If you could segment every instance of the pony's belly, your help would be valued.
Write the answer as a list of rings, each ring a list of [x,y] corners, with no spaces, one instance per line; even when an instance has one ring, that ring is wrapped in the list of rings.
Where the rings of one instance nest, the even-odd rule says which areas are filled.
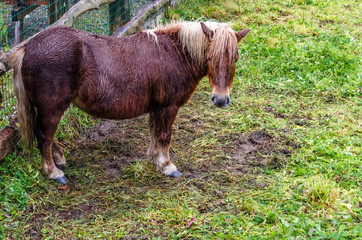
[[[112,119],[128,119],[137,117],[148,112],[147,104],[140,105],[126,101],[121,101],[117,99],[113,99],[112,101],[108,102],[104,102],[100,101],[92,103],[93,104],[88,103],[77,97],[72,102],[75,106],[79,108],[85,112],[89,114],[99,118]]]

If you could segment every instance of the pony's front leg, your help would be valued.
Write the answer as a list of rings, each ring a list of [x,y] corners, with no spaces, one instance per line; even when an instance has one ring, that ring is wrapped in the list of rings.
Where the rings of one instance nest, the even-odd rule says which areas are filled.
[[[151,137],[150,146],[147,152],[150,160],[156,165],[158,170],[165,175],[176,177],[180,177],[182,174],[178,171],[176,166],[171,162],[169,154],[169,148],[171,140],[172,129],[172,125],[176,117],[178,111],[178,107],[174,107],[164,108],[160,110],[151,112],[149,121],[150,123],[150,129]]]

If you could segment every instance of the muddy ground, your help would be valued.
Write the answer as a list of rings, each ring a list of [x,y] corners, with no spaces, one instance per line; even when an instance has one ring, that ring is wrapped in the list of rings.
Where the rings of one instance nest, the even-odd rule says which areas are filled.
[[[273,168],[280,167],[283,161],[280,157],[281,154],[288,157],[297,145],[279,137],[275,137],[263,130],[254,131],[248,134],[237,134],[226,136],[215,136],[221,142],[225,142],[225,145],[214,146],[219,151],[224,152],[224,161],[218,161],[216,162],[211,159],[204,161],[197,166],[193,164],[190,158],[184,160],[179,158],[177,152],[185,151],[192,155],[192,151],[200,151],[191,147],[187,144],[198,136],[192,134],[194,128],[186,129],[182,126],[177,126],[179,129],[173,132],[173,140],[171,144],[171,157],[180,170],[183,174],[183,178],[196,178],[205,177],[208,173],[217,169],[222,170],[241,175],[252,172],[254,168]],[[146,153],[148,146],[148,141],[149,135],[146,116],[140,119],[136,119],[120,121],[114,121],[106,120],[83,134],[77,141],[79,145],[79,149],[73,149],[70,154],[79,159],[92,159],[93,163],[98,163],[102,170],[104,178],[118,176],[122,174],[123,168],[138,161],[142,162],[147,160]],[[180,132],[180,128],[184,132],[188,132],[188,136]],[[205,153],[208,153],[209,149],[205,149]]]
[[[191,188],[213,197],[211,201],[208,197],[198,205],[198,210],[201,214],[230,207],[223,199],[230,187],[239,182],[243,182],[243,188],[263,188],[269,185],[267,181],[257,181],[264,170],[282,167],[283,163],[298,146],[281,136],[288,133],[287,129],[278,137],[264,130],[257,130],[246,134],[240,133],[228,134],[215,132],[210,133],[202,121],[181,114],[174,126],[172,146],[170,152],[174,163],[184,175],[178,179],[173,179],[155,172],[155,167],[147,161],[146,152],[148,147],[149,135],[147,117],[121,121],[104,121],[83,133],[73,141],[60,143],[66,148],[67,168],[65,172],[71,182],[66,186],[53,184],[52,195],[40,204],[31,205],[26,211],[29,215],[28,226],[24,229],[26,234],[33,239],[40,239],[44,234],[42,228],[51,228],[51,224],[66,225],[76,222],[84,223],[95,220],[96,216],[109,216],[120,210],[139,209],[147,206],[140,194],[150,191],[157,186],[170,193],[175,186]],[[215,143],[200,144],[197,140],[211,134],[208,140]],[[122,196],[133,196],[126,201]],[[61,238],[72,238],[64,233]],[[132,239],[132,235],[126,235]]]

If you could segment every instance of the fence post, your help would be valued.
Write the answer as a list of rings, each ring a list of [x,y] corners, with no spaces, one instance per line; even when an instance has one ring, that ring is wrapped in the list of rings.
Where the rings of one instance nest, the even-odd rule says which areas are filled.
[[[57,20],[61,18],[67,11],[69,7],[69,0],[58,0],[57,5]]]
[[[11,11],[12,21],[16,22],[15,23],[15,28],[14,30],[15,40],[14,39],[15,46],[23,41],[24,34],[23,32],[24,24],[24,20],[25,16],[34,10],[39,6],[34,4],[30,5],[25,5],[25,4],[18,1],[17,3]]]
[[[126,6],[127,0],[116,0],[116,1],[109,4],[109,35],[113,35],[111,34],[122,25],[129,21],[130,15],[129,3],[127,7]]]
[[[20,4],[21,6],[21,1],[17,0],[15,5],[15,10],[13,9],[11,13],[12,15],[12,19],[15,23],[14,34],[15,40],[14,38],[15,45],[16,45],[23,41],[23,19],[21,18],[19,18],[18,13],[19,9],[21,9]]]
[[[57,18],[57,6],[56,1],[58,0],[47,0],[48,16],[48,24],[49,26],[56,22]]]
[[[21,28],[21,21],[15,21],[14,36],[15,37],[14,40],[14,44],[16,45],[20,43],[22,29]]]

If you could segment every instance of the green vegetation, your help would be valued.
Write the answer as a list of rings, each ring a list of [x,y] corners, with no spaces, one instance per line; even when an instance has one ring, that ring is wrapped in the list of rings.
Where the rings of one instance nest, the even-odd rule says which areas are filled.
[[[47,180],[40,174],[40,158],[38,152],[32,161],[22,154],[20,147],[0,165],[0,238],[63,239],[184,239],[362,239],[361,112],[361,20],[358,14],[362,11],[360,2],[351,0],[329,1],[305,0],[253,1],[229,0],[219,1],[187,0],[175,10],[169,9],[170,18],[195,20],[200,18],[231,22],[234,29],[252,28],[252,32],[240,43],[240,54],[232,94],[232,105],[226,109],[218,109],[210,106],[210,89],[206,78],[188,104],[181,109],[175,124],[171,153],[174,162],[185,175],[179,179],[172,179],[156,173],[152,164],[147,162],[145,155],[148,143],[147,117],[127,121],[98,123],[93,127],[93,121],[78,110],[71,110],[63,120],[57,138],[65,149],[68,162],[67,175],[72,182],[67,189],[59,188],[59,184]]]
[[[6,51],[8,48],[5,43],[7,42],[7,26],[5,24],[5,17],[3,16],[6,16],[7,12],[6,8],[4,8],[4,4],[2,3],[0,3],[0,37],[0,50],[1,48],[2,50],[3,46]]]

